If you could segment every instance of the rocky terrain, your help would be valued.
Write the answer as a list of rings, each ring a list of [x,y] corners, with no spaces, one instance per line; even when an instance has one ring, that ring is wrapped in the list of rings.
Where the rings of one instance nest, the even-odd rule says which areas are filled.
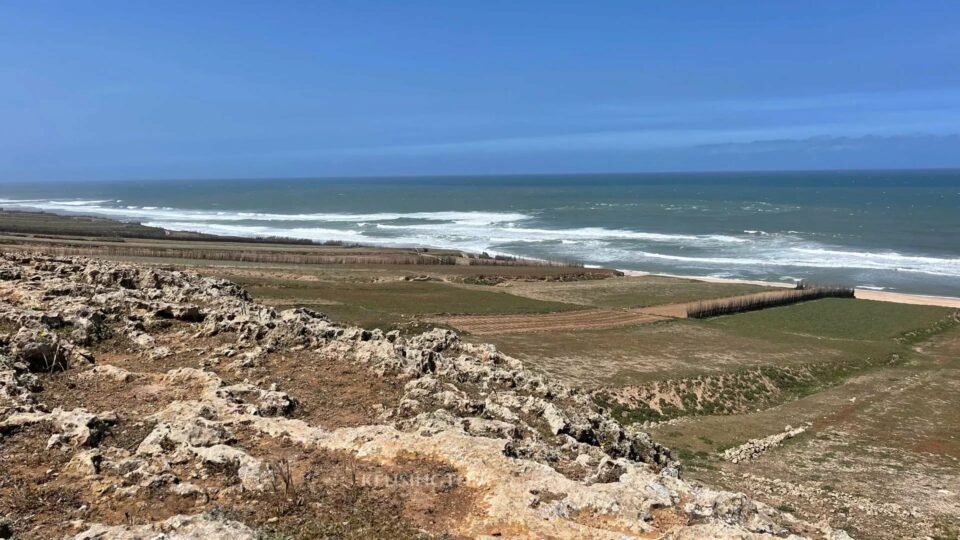
[[[770,449],[779,446],[783,441],[797,436],[805,432],[810,426],[810,424],[805,424],[794,429],[790,426],[786,426],[782,432],[758,439],[752,439],[739,446],[725,450],[722,454],[722,458],[733,463],[738,463],[750,461],[758,457]]]
[[[228,281],[181,272],[85,259],[6,253],[0,260],[0,470],[0,538],[230,538],[368,537],[737,538],[848,538],[845,533],[802,521],[741,494],[714,490],[683,478],[681,464],[645,433],[623,426],[586,394],[538,375],[491,346],[463,343],[454,332],[439,329],[413,336],[337,325],[319,313],[304,309],[279,310],[254,303],[245,291]]]

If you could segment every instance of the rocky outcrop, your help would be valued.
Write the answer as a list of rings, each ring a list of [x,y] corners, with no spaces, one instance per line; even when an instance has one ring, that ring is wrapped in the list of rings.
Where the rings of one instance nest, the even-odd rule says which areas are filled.
[[[192,538],[210,540],[253,540],[256,536],[253,530],[242,524],[231,520],[215,519],[205,515],[195,516],[177,515],[162,522],[139,526],[110,526],[96,525],[79,534],[72,536],[73,540],[141,540],[145,539],[160,540],[188,539]]]
[[[437,329],[412,337],[339,325],[311,309],[276,310],[253,302],[244,290],[226,281],[180,272],[84,259],[5,254],[0,259],[0,320],[16,329],[0,336],[0,437],[12,436],[34,425],[45,424],[53,432],[46,446],[71,454],[66,470],[88,482],[100,497],[127,498],[172,495],[197,498],[197,506],[278,489],[277,470],[266,449],[251,450],[251,444],[294,445],[303,452],[320,449],[387,466],[415,456],[451,466],[481,498],[464,518],[448,526],[455,535],[577,538],[665,537],[670,538],[749,538],[841,535],[822,527],[807,525],[740,494],[712,490],[683,479],[680,464],[645,433],[621,424],[588,395],[548,379],[489,346],[464,342],[453,332]],[[372,423],[334,429],[294,416],[302,402],[318,396],[289,394],[263,373],[272,356],[280,353],[308,358],[320,357],[365,369],[371,377],[396,381],[403,394]],[[97,406],[99,395],[83,396],[91,408],[49,409],[44,405],[43,379],[58,370],[90,384],[119,389],[130,384],[153,396],[165,396],[151,412],[133,419],[144,431],[131,445],[104,444],[119,416]],[[243,523],[203,515],[173,517],[147,525],[88,525],[74,538],[253,538],[256,532]],[[140,369],[98,363],[89,350],[105,339],[121,339],[139,354]],[[178,340],[164,342],[157,336],[176,324]],[[153,369],[159,363],[175,360],[180,367]]]
[[[27,426],[43,423],[50,423],[56,432],[48,441],[47,447],[61,446],[70,447],[95,446],[103,436],[110,425],[116,422],[116,414],[108,413],[96,415],[80,408],[69,411],[57,408],[49,413],[37,411],[13,413],[0,422],[0,434],[9,434]]]
[[[756,439],[752,439],[739,446],[725,450],[722,454],[722,458],[733,463],[738,463],[750,461],[758,457],[770,449],[779,446],[783,441],[794,437],[806,431],[810,426],[810,424],[805,424],[794,429],[790,426],[786,426],[782,432],[762,438]]]

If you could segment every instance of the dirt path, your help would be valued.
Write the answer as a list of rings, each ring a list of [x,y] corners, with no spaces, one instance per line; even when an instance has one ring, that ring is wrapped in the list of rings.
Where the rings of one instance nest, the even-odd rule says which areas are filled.
[[[447,317],[439,321],[475,335],[486,335],[508,333],[605,328],[649,323],[665,319],[664,317],[636,310],[590,309],[578,311],[538,314],[512,315],[482,315]]]
[[[440,318],[438,321],[475,335],[486,335],[510,333],[594,329],[646,324],[671,318],[686,318],[688,308],[699,302],[685,302],[630,309],[597,308],[566,312],[513,315],[469,315]],[[729,299],[737,299],[779,294],[779,291],[734,296]]]

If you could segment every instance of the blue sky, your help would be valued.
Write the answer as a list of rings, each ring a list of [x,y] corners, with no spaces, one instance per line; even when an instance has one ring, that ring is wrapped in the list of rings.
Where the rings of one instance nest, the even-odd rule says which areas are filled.
[[[467,1],[237,2],[163,2],[6,0],[0,8],[0,180],[445,174],[833,168],[960,167],[960,4],[955,1],[667,2]]]

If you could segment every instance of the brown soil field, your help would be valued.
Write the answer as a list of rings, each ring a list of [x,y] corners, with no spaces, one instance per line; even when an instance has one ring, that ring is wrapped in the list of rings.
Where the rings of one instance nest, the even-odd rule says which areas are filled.
[[[627,309],[674,304],[717,298],[734,296],[770,290],[770,288],[751,284],[727,283],[713,283],[689,279],[673,278],[658,276],[621,276],[614,279],[587,281],[572,283],[526,282],[510,282],[503,285],[511,294],[542,300],[566,302],[605,308],[622,308]]]
[[[438,321],[474,335],[485,335],[514,333],[547,332],[609,328],[649,323],[663,320],[663,317],[636,310],[613,310],[593,309],[569,312],[517,315],[508,316],[504,315],[478,315],[440,318]]]

